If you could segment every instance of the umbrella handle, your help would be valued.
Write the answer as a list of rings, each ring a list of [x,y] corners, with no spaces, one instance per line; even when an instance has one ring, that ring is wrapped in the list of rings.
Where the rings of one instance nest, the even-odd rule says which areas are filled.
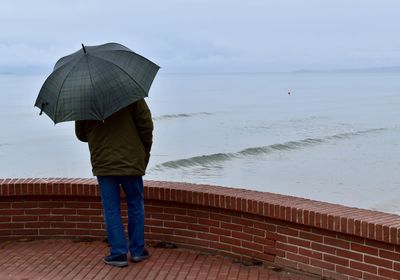
[[[48,105],[48,102],[42,102],[41,106],[40,110],[41,108],[39,115],[42,115],[44,107]]]
[[[86,49],[83,43],[81,44],[83,49],[85,55],[87,53],[86,50]]]

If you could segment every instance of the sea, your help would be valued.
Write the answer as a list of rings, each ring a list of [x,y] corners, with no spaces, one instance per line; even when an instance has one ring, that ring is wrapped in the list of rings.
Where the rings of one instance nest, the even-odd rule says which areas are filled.
[[[277,193],[362,208],[400,214],[400,71],[359,71],[268,73],[186,74],[169,74],[161,71],[154,81],[147,102],[152,112],[154,123],[154,141],[150,161],[145,179],[197,183]],[[46,75],[24,75],[2,74],[0,78],[0,178],[93,177],[91,169],[87,144],[78,141],[75,136],[73,122],[55,124],[44,114],[39,116],[39,109],[33,105]]]

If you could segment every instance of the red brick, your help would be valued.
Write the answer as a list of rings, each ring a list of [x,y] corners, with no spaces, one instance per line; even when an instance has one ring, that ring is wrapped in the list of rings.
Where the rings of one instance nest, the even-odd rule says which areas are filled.
[[[386,277],[393,279],[400,279],[400,272],[398,271],[390,270],[383,268],[378,268],[378,275]]]
[[[5,222],[11,222],[11,217],[9,216],[0,216],[0,223]]]
[[[383,226],[383,240],[388,243],[390,242],[390,228],[387,226]]]
[[[37,221],[38,219],[38,217],[36,216],[12,216],[12,222],[30,221]]]
[[[65,221],[70,221],[85,222],[89,222],[90,218],[89,216],[80,216],[74,215],[72,216],[65,216]]]
[[[103,207],[102,208],[102,203],[100,202],[90,202],[89,204],[89,208],[94,209],[102,209]],[[126,207],[124,203],[123,205],[122,203],[121,207],[123,210],[125,206]],[[85,208],[87,207],[83,207],[81,208]]]
[[[317,259],[321,259],[322,261],[322,255],[323,257],[322,253],[307,249],[303,248],[299,248],[299,254],[310,257],[311,258]]]
[[[253,226],[253,221],[248,219],[239,218],[237,217],[232,217],[232,223],[235,224],[246,226]]]
[[[39,221],[63,221],[65,220],[65,216],[61,216],[47,215],[42,215],[44,216],[39,216]]]
[[[399,271],[400,271],[400,262],[394,262],[394,270]]]
[[[293,260],[299,263],[309,264],[309,258],[305,256],[295,254],[288,252],[287,251],[286,256],[287,258],[291,260]]]
[[[210,217],[210,213],[205,211],[199,211],[191,210],[187,210],[187,215],[193,217],[197,217],[208,218]]]
[[[211,226],[218,227],[220,226],[220,222],[212,219],[199,218],[198,221],[198,223],[202,225],[206,225]]]
[[[242,240],[241,243],[241,245],[242,247],[251,249],[255,251],[263,252],[263,250],[264,246],[256,243],[246,241]]]
[[[238,239],[242,240],[253,241],[253,236],[249,234],[245,233],[237,232],[236,231],[232,231],[232,232],[231,236]]]
[[[212,241],[219,241],[219,236],[214,234],[204,233],[199,232],[198,234],[197,232],[197,236],[200,240],[201,239]]]
[[[26,212],[22,209],[0,209],[0,216],[4,216],[17,215],[24,215],[25,213]]]
[[[303,239],[304,239],[321,243],[323,242],[323,236],[307,232],[300,231],[299,233],[299,237]]]
[[[152,233],[158,233],[172,235],[173,233],[173,229],[169,228],[152,227],[149,227]]]
[[[174,231],[174,235],[181,236],[189,237],[193,237],[193,238],[197,237],[197,233],[193,231],[188,230],[176,229]]]
[[[42,228],[50,228],[50,222],[48,221],[44,222],[25,222],[24,225],[25,223],[25,228],[39,229]]]
[[[391,238],[390,242],[393,243],[397,244],[398,242],[398,234],[400,230],[397,228],[390,228],[390,234]]]
[[[0,229],[9,229],[20,228],[24,228],[24,223],[0,223]]]
[[[228,229],[241,232],[242,230],[243,232],[243,226],[235,224],[228,223],[222,222],[221,223],[220,227],[226,229]]]
[[[165,207],[164,209],[164,213],[185,216],[187,215],[187,209],[179,208],[175,208]]]
[[[77,223],[73,222],[52,222],[54,221],[50,222],[50,226],[53,228],[76,228]],[[81,225],[83,224],[82,222]]]
[[[265,231],[263,230],[258,229],[250,227],[245,227],[247,226],[243,227],[243,231],[250,234],[262,237],[265,237]]]
[[[336,254],[338,257],[342,257],[350,259],[359,260],[357,261],[362,261],[363,259],[363,254],[351,251],[341,249],[337,249]]]
[[[26,209],[25,212],[26,215],[45,215],[45,214],[49,215],[51,213],[50,209],[44,209],[39,208],[35,209]]]
[[[311,246],[312,249],[320,252],[323,252],[331,254],[336,254],[336,248],[328,246],[323,245],[318,243],[312,243]]]
[[[349,267],[349,260],[344,258],[340,258],[332,255],[326,254],[323,255],[323,260],[327,262],[341,265]]]
[[[351,268],[345,267],[338,265],[336,267],[336,272],[340,272],[339,273],[355,277],[359,279],[361,279],[363,274],[362,272]]]
[[[276,232],[277,230],[277,225],[268,223],[263,221],[264,222],[254,222],[254,227],[260,229],[265,230],[269,232]]]
[[[219,228],[211,227],[210,228],[209,232],[215,234],[223,236],[231,236],[231,232],[232,231]]]
[[[226,222],[227,223],[237,223],[233,221],[235,220],[233,219],[238,219],[240,218],[233,217],[226,215],[222,215],[214,213],[210,213],[210,220]]]
[[[363,279],[368,280],[394,280],[386,277],[384,277],[375,275],[367,273],[363,273]]]
[[[382,258],[391,260],[396,261],[400,261],[400,253],[390,252],[392,251],[379,250],[379,256]]]
[[[0,202],[0,209],[7,209],[11,208],[11,203],[9,202]]]
[[[64,229],[39,229],[39,235],[45,235],[49,236],[58,235],[64,235],[65,232]]]
[[[189,224],[187,225],[187,229],[199,232],[211,232],[210,227],[205,225]]]
[[[187,223],[171,221],[164,221],[164,226],[168,228],[175,228],[182,229],[186,229],[188,228],[188,224]]]
[[[290,228],[278,226],[277,228],[277,232],[283,234],[292,236],[297,237],[299,236],[299,232],[300,231],[296,230]]]
[[[176,221],[178,222],[182,222],[190,224],[194,224],[198,223],[198,219],[197,217],[193,217],[187,216],[176,215],[175,218]]]
[[[284,250],[277,249],[276,247],[266,246],[264,246],[264,253],[275,256],[285,257],[286,253]]]
[[[42,202],[39,202],[38,205],[39,208],[63,208],[64,206],[64,202],[58,201],[46,201]]]
[[[224,236],[220,236],[220,242],[229,244],[237,246],[241,246],[241,240],[234,238],[232,238]]]
[[[281,241],[281,242],[285,242],[286,244],[287,240],[287,236],[282,235],[280,234],[268,232],[266,232],[266,236],[265,236],[267,239]]]
[[[187,242],[195,247],[195,249],[197,248],[201,249],[198,247],[203,247],[208,248],[210,244],[210,242],[206,240],[192,239],[189,240],[191,241]]]
[[[361,262],[351,261],[350,262],[350,267],[355,269],[367,272],[374,274],[377,274],[377,266],[373,265],[366,264]]]
[[[364,258],[364,262],[368,263],[369,264],[377,265],[378,266],[382,266],[391,269],[393,268],[393,262],[388,260],[385,260],[381,258],[374,257],[365,255]]]
[[[336,247],[344,248],[345,249],[349,249],[350,247],[350,242],[338,239],[328,237],[324,237],[324,244],[329,245]]]
[[[58,215],[72,215],[77,214],[77,209],[60,208],[56,209],[50,209],[51,213],[51,214]]]
[[[79,215],[86,215],[91,216],[96,215],[94,216],[101,215],[102,215],[102,211],[99,209],[76,209],[76,214]],[[74,208],[73,210],[75,210]],[[67,212],[66,214],[68,214]]]
[[[99,223],[104,223],[104,217],[102,216],[91,216],[90,218],[90,222]]]
[[[371,255],[378,256],[378,250],[379,249],[368,246],[360,245],[361,244],[352,243],[351,246],[351,250],[357,251],[363,253]]]
[[[165,220],[163,221],[169,220],[173,221],[175,217],[175,216],[170,214],[152,213],[151,216],[151,218],[161,220]]]
[[[288,243],[291,244],[296,245],[301,247],[310,248],[311,246],[311,242],[309,241],[304,240],[296,238],[290,237],[288,237]]]
[[[295,253],[297,254],[298,252],[298,247],[296,246],[291,245],[279,242],[276,243],[276,248],[281,250],[290,252]]]
[[[13,229],[12,232],[13,235],[20,235],[29,236],[27,235],[33,236],[37,236],[38,234],[38,229]]]
[[[213,248],[219,250],[226,251],[230,251],[232,250],[232,246],[230,245],[218,242],[214,242],[210,241],[210,248]]]
[[[258,237],[259,236],[254,236],[254,242],[257,243],[269,246],[273,246],[275,245],[275,241],[270,239]],[[234,234],[233,232],[232,234]]]
[[[12,202],[12,208],[36,208],[38,207],[38,203],[33,201],[25,201],[23,202]]]
[[[376,240],[381,241],[383,241],[383,230],[382,225],[378,224],[376,224],[375,227],[375,232]]]
[[[65,203],[65,207],[68,208],[89,208],[90,206],[90,204],[86,202],[76,202],[66,201]]]

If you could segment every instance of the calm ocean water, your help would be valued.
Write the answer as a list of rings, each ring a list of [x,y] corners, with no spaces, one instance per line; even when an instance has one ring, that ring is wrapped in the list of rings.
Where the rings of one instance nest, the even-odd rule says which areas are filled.
[[[346,72],[342,73],[313,73],[184,75],[160,73],[156,78],[147,100],[153,114],[155,126],[152,156],[145,179],[179,181],[220,185],[286,194],[352,206],[400,214],[400,127],[399,123],[400,95],[400,73]],[[45,76],[26,76],[0,75],[0,177],[92,177],[87,146],[75,139],[73,123],[63,123],[55,125],[46,115],[38,116],[39,110],[32,106]]]

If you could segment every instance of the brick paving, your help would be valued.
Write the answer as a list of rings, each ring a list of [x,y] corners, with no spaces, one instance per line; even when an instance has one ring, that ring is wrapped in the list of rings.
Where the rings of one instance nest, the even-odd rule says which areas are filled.
[[[280,279],[290,280],[319,279],[302,274],[285,271],[278,271],[258,266],[248,266],[235,262],[230,259],[219,256],[211,255],[184,249],[148,248],[151,255],[149,259],[138,264],[130,263],[126,268],[118,268],[105,265],[102,261],[102,257],[108,254],[107,244],[99,241],[87,242],[75,242],[71,240],[22,240],[18,241],[5,241],[0,243],[0,280],[6,279],[25,280],[47,279],[51,280],[86,279],[188,279],[246,279],[250,280],[257,279]]]

